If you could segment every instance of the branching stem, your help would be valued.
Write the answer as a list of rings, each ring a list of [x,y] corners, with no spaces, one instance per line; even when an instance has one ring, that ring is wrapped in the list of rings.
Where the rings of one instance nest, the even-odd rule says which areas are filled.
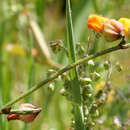
[[[49,78],[40,82],[32,88],[27,91],[19,96],[13,100],[4,105],[0,110],[0,113],[2,113],[2,110],[7,108],[19,101],[29,95],[43,86],[48,83],[52,81],[57,78],[65,72],[71,70],[73,68],[86,62],[97,57],[102,56],[109,53],[122,49],[125,49],[130,47],[130,43],[123,45],[119,44],[111,48],[109,48],[107,49],[92,55],[85,57],[84,58],[79,60],[72,64],[67,66],[62,69],[61,69],[56,73],[54,74]]]

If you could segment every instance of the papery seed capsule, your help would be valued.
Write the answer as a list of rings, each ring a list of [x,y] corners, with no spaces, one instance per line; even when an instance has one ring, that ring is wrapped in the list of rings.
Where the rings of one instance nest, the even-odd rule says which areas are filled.
[[[20,115],[19,120],[21,120],[27,123],[29,123],[33,121],[39,113],[41,111],[31,114],[24,115]],[[34,110],[38,108],[37,106],[31,104],[25,103],[26,104],[21,104],[19,108],[21,110]]]
[[[42,110],[39,109],[40,110],[36,112],[31,114],[11,114],[7,115],[7,117],[8,121],[13,120],[20,120],[25,122],[28,123],[32,122],[40,112]],[[29,110],[33,110],[31,111],[38,109],[38,106],[37,108],[36,106],[31,104],[25,103],[26,104],[21,104],[19,108],[20,111],[24,110],[23,111]]]

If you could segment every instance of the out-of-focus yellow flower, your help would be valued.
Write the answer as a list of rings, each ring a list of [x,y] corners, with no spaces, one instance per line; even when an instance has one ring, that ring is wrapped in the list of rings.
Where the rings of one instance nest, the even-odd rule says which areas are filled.
[[[102,32],[104,28],[104,22],[108,21],[108,19],[102,16],[94,14],[93,14],[88,17],[88,21],[87,22],[88,28],[92,29],[97,32],[99,33],[103,33]]]
[[[100,81],[96,86],[96,91],[98,91],[105,86],[105,81]]]
[[[130,19],[126,18],[120,18],[119,21],[120,22],[122,23],[124,28],[124,32],[126,36],[130,35]]]
[[[113,89],[108,95],[107,100],[107,101],[105,102],[110,103],[114,100],[113,99],[115,93]]]

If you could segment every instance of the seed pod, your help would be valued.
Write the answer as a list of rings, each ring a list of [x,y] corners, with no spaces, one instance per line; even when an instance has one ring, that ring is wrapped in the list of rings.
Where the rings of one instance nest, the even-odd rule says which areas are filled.
[[[20,120],[24,122],[29,123],[33,121],[37,116],[40,112],[42,110],[40,109],[34,113],[28,114],[11,114],[7,115],[7,117],[8,121],[13,120]],[[26,104],[21,104],[19,108],[19,112],[20,111],[24,110],[22,111],[33,110],[31,111],[35,110],[34,111],[38,109],[38,107],[35,107],[37,106],[31,104],[25,103]]]

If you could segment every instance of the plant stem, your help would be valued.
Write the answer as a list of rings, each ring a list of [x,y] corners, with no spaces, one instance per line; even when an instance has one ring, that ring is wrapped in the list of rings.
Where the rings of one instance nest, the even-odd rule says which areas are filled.
[[[109,53],[122,49],[123,49],[121,45],[120,44],[115,46],[111,48],[109,48],[107,49],[92,55],[85,57],[82,59],[81,59],[74,63],[65,67],[62,69],[61,69],[56,73],[49,78],[44,80],[40,82],[32,88],[27,91],[19,96],[13,100],[4,105],[0,110],[0,114],[2,110],[5,109],[10,106],[14,104],[20,100],[24,98],[40,88],[44,85],[52,81],[57,78],[65,72],[66,72],[77,66],[86,62],[97,57],[102,56]],[[129,43],[124,46],[130,47],[130,43]]]

